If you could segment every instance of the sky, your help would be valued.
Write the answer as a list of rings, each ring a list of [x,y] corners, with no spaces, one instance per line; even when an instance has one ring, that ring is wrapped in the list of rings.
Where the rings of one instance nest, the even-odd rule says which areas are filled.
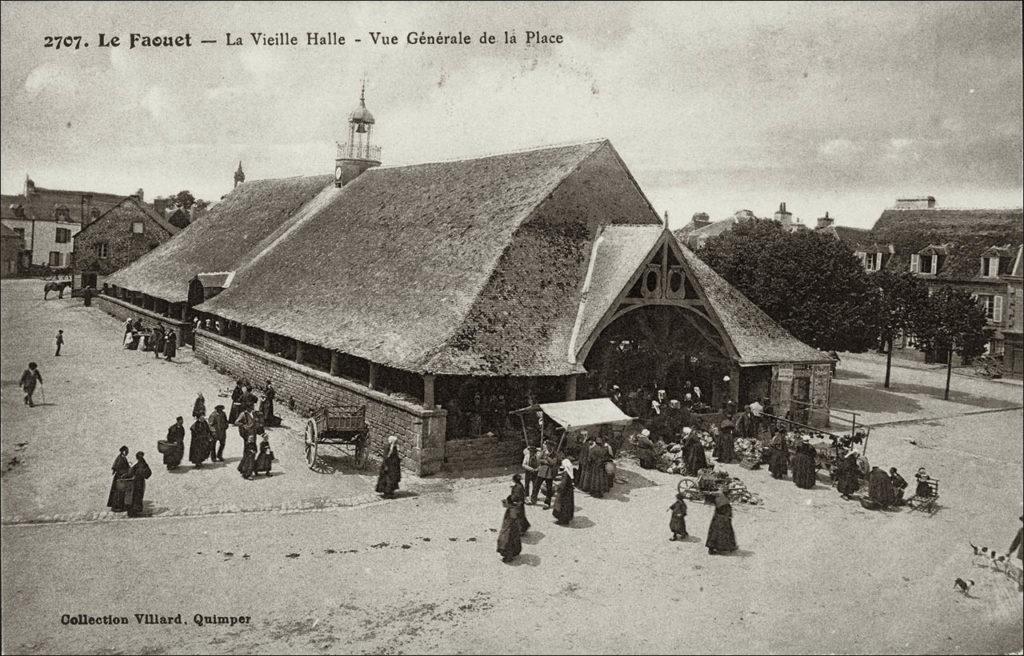
[[[680,3],[423,3],[3,3],[0,9],[0,186],[5,194],[20,193],[27,173],[38,186],[126,194],[144,188],[147,199],[185,189],[212,201],[229,192],[239,160],[249,179],[332,173],[336,141],[345,141],[347,115],[356,107],[362,79],[385,166],[454,159],[597,138],[609,138],[656,209],[679,228],[697,211],[720,220],[743,208],[769,216],[782,201],[807,224],[828,211],[841,224],[868,228],[897,197],[931,195],[946,207],[1016,207],[1022,205],[1022,108],[1021,9],[1020,3]],[[130,33],[170,36],[191,34],[192,48],[127,48]],[[409,45],[407,33],[455,34],[460,31],[474,39],[472,45]],[[254,46],[249,32],[288,32],[299,37],[300,46]],[[44,48],[45,35],[81,35],[87,49]],[[305,46],[305,34],[334,32],[347,38],[344,46]],[[562,44],[525,44],[526,31],[562,36]],[[373,45],[370,32],[398,35],[399,45]],[[122,37],[121,47],[99,48],[98,34]],[[225,46],[226,32],[245,37],[245,46]],[[484,31],[499,38],[494,46],[477,42]],[[517,44],[504,45],[504,31],[516,34]]]

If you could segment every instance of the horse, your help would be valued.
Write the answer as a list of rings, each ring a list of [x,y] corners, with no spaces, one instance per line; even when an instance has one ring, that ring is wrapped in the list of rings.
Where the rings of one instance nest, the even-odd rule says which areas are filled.
[[[59,282],[49,282],[44,285],[44,300],[48,300],[47,296],[49,292],[53,291],[58,293],[58,298],[62,300],[64,290],[72,285],[72,281],[63,281]]]

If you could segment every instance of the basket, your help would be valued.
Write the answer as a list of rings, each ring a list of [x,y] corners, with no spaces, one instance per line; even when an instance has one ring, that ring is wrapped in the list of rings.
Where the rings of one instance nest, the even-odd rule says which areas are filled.
[[[157,444],[157,451],[162,454],[166,454],[174,452],[177,448],[175,443],[165,440],[159,440]]]
[[[607,475],[612,476],[616,475],[616,466],[614,462],[610,461],[605,463],[605,471]]]
[[[115,479],[115,487],[116,491],[121,492],[125,492],[132,488],[134,478],[122,478],[120,479]]]

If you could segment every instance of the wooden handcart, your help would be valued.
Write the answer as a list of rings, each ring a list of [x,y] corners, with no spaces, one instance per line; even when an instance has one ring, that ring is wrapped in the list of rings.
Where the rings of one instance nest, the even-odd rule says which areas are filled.
[[[698,477],[684,476],[677,485],[677,491],[685,495],[687,499],[706,502],[712,502],[721,485],[726,485],[725,494],[731,501],[735,501],[747,491],[745,485],[738,479],[732,477],[722,478],[715,475],[715,469],[709,468],[699,470]]]
[[[322,447],[331,447],[351,457],[358,468],[363,468],[366,462],[368,435],[368,428],[365,421],[365,406],[339,406],[320,407],[307,422],[305,432],[305,455],[309,469],[316,470],[317,459]]]

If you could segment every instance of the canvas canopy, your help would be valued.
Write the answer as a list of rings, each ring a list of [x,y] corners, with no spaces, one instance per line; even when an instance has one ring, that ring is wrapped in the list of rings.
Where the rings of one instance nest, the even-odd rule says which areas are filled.
[[[515,411],[521,413],[540,410],[560,426],[568,430],[595,425],[625,423],[630,422],[634,419],[625,414],[608,398],[597,398],[584,400],[539,404]]]

